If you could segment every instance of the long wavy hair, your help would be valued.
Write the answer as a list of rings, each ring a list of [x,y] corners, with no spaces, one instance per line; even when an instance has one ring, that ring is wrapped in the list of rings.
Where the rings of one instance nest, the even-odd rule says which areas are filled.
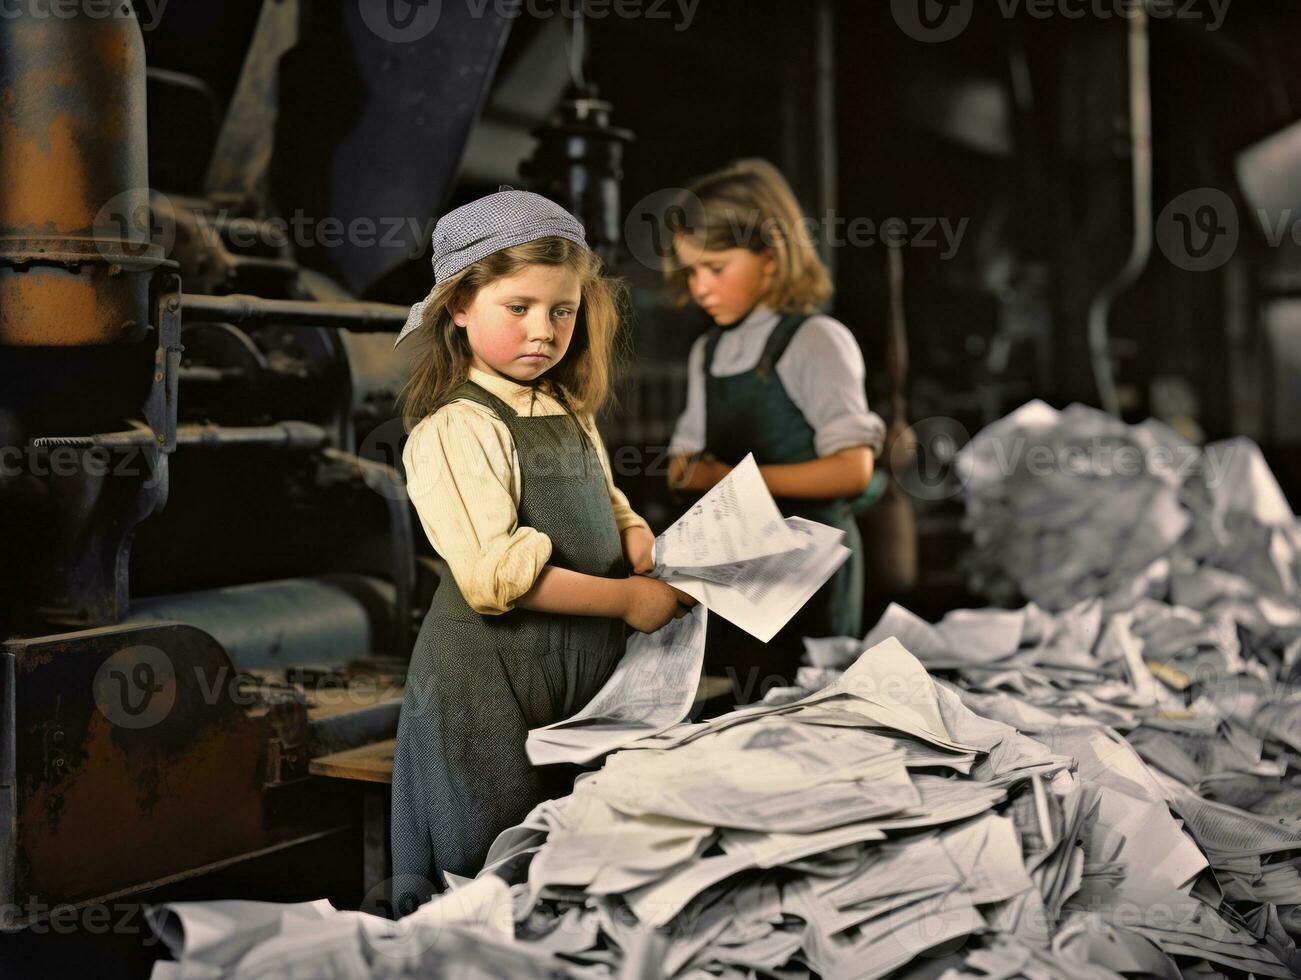
[[[411,373],[400,394],[406,432],[448,402],[467,378],[473,355],[464,329],[456,327],[451,310],[468,306],[481,289],[501,279],[514,276],[533,264],[564,267],[576,273],[581,286],[581,303],[571,342],[564,358],[547,372],[540,383],[555,392],[556,385],[563,389],[563,403],[575,413],[597,414],[612,400],[614,381],[627,356],[627,339],[620,328],[628,309],[628,292],[623,280],[605,276],[601,259],[591,251],[564,238],[547,237],[495,252],[435,287],[425,302],[423,317],[410,342],[415,344]]]
[[[830,275],[816,252],[809,227],[787,180],[776,167],[764,159],[742,159],[691,183],[680,207],[688,225],[676,231],[710,252],[743,247],[757,254],[770,253],[776,261],[776,271],[763,302],[777,312],[812,314],[833,295]],[[665,258],[664,271],[666,286],[672,301],[680,308],[692,302],[686,274],[673,251]]]

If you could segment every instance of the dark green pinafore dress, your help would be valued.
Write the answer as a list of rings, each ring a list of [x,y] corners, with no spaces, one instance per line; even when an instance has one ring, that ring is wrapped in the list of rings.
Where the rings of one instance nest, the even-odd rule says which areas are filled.
[[[860,636],[864,582],[864,550],[852,507],[853,498],[818,500],[775,498],[783,517],[798,516],[843,530],[852,555],[767,646],[718,617],[709,617],[706,672],[731,678],[738,689],[733,692],[741,701],[758,700],[766,688],[792,681],[801,659],[803,637]],[[795,464],[816,459],[815,432],[787,392],[775,368],[806,316],[788,313],[773,330],[754,370],[726,377],[714,377],[709,371],[723,328],[713,324],[707,331],[704,358],[706,377],[706,448],[720,460],[734,466],[752,452],[759,465]]]
[[[609,678],[625,649],[626,627],[619,619],[549,614],[517,608],[500,615],[482,615],[471,610],[452,576],[441,579],[413,648],[397,734],[392,780],[391,841],[395,900],[401,913],[442,887],[440,871],[471,877],[478,873],[493,840],[502,831],[520,822],[539,801],[571,791],[573,771],[558,767],[533,768],[524,750],[528,730],[568,717],[586,704]],[[569,415],[524,418],[479,385],[467,381],[456,394],[491,408],[510,430],[522,473],[517,521],[547,535],[554,546],[549,564],[603,578],[629,575],[598,452]]]

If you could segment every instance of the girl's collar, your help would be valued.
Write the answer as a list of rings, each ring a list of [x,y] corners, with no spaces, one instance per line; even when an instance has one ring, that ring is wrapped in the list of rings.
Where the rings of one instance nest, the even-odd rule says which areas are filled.
[[[765,321],[776,315],[776,311],[761,301],[739,320],[732,324],[721,328],[725,332],[746,328],[756,323]]]
[[[500,396],[505,395],[541,392],[554,395],[554,389],[558,388],[543,375],[527,383],[493,373],[471,366],[468,371],[467,379],[487,388]]]

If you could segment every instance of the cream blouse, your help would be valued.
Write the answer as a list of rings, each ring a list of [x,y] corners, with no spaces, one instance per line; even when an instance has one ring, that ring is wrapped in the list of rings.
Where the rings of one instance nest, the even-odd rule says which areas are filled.
[[[511,609],[518,598],[530,590],[552,554],[549,536],[531,527],[518,525],[520,466],[508,428],[490,409],[465,399],[449,403],[422,420],[411,431],[403,453],[408,492],[431,544],[449,567],[469,606],[482,615],[498,615]],[[525,417],[562,415],[565,411],[558,401],[543,391],[471,367],[468,377]],[[620,531],[636,525],[648,526],[613,482],[608,455],[590,412],[579,417],[598,451],[616,524]]]

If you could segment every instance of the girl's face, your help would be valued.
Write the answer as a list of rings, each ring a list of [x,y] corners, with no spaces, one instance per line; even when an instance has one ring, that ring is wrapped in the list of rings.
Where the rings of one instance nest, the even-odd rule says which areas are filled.
[[[566,267],[536,264],[511,277],[500,279],[480,289],[469,305],[452,311],[457,326],[466,328],[474,368],[520,382],[533,381],[562,360],[570,344],[581,300],[580,280],[576,272]]]
[[[680,236],[675,242],[676,255],[686,273],[688,287],[695,302],[721,326],[733,326],[749,313],[767,293],[776,270],[776,262],[769,252],[757,253],[742,247],[719,250],[706,250],[690,238]]]

